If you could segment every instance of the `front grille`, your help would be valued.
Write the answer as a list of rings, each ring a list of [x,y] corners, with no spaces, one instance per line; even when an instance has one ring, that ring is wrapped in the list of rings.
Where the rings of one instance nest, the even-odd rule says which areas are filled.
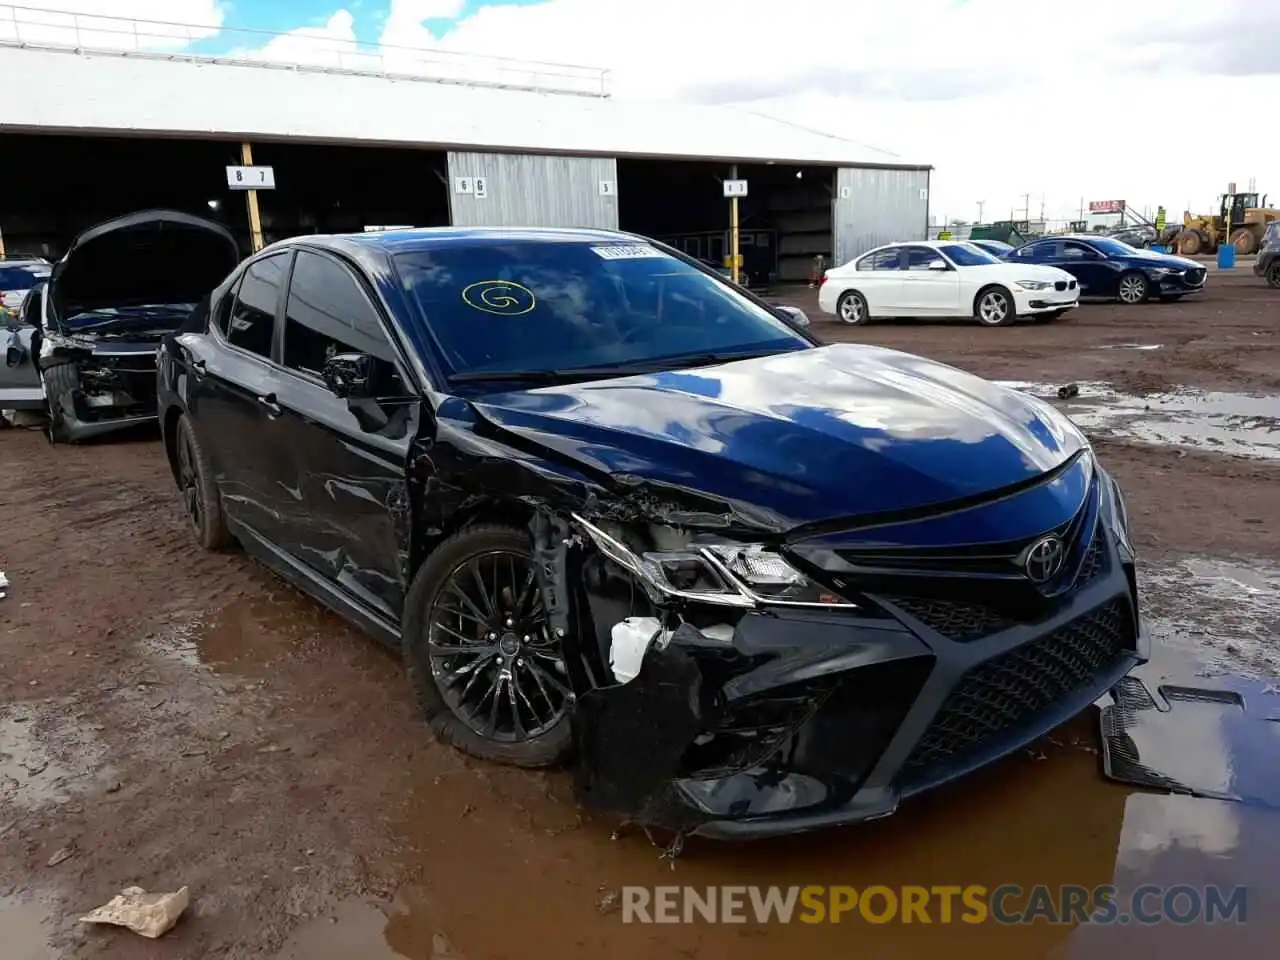
[[[908,614],[945,637],[956,642],[968,642],[1013,626],[1016,621],[992,608],[981,604],[941,599],[910,597],[885,597]]]
[[[1202,268],[1194,268],[1186,271],[1185,277],[1187,282],[1191,285],[1199,285],[1203,284],[1207,275],[1207,271]]]
[[[1057,281],[1054,285],[1055,290],[1059,291],[1063,291],[1067,289],[1067,281]]]
[[[1073,290],[1077,289],[1077,281],[1072,280],[1068,282],[1068,289]]]
[[[1105,535],[1103,526],[1099,524],[1095,531],[1089,547],[1082,562],[1081,567],[1076,579],[1076,587],[1083,587],[1104,572],[1107,566],[1107,556],[1105,546]]]
[[[1124,598],[1117,598],[1110,603],[1037,640],[1015,648],[971,669],[963,676],[906,762],[907,769],[916,770],[981,749],[991,739],[1033,721],[1036,715],[1075,692],[1085,689],[1132,644],[1133,624]]]

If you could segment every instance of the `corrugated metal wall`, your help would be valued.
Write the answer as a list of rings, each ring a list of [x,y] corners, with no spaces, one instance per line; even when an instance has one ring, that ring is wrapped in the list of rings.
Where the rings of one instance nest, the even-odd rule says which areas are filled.
[[[926,239],[928,224],[929,192],[929,170],[842,168],[837,171],[836,194],[833,205],[834,259],[836,264],[843,264],[873,247],[890,242]]]
[[[489,153],[449,152],[448,159],[451,223],[458,226],[532,226],[618,228],[617,167],[613,158],[573,157]]]

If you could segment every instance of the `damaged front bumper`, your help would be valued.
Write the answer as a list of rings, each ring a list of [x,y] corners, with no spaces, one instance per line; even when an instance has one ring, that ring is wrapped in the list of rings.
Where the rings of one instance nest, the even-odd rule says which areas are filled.
[[[1091,705],[1148,655],[1139,627],[1131,555],[1099,524],[1071,589],[1038,618],[1008,621],[973,603],[863,593],[856,606],[759,604],[718,617],[668,616],[660,603],[647,623],[662,626],[646,646],[633,679],[585,690],[577,698],[573,721],[578,754],[577,791],[582,803],[621,815],[631,822],[716,838],[756,838],[787,834],[891,815],[902,798],[948,782],[1028,744]],[[578,623],[579,636],[603,636],[602,624],[615,624],[635,613],[612,561],[588,558],[580,572],[586,621]]]
[[[156,422],[156,347],[154,343],[98,343],[91,348],[53,339],[47,335],[41,349],[41,372],[51,420],[51,433],[55,440],[74,442]]]

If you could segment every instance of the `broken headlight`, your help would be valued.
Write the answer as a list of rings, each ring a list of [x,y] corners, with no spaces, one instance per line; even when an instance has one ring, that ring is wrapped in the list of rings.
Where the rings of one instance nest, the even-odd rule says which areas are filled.
[[[636,551],[608,532],[575,515],[574,520],[606,557],[633,574],[649,589],[661,596],[685,599],[713,605],[747,608],[763,605],[791,605],[823,607],[852,607],[857,606],[811,580],[780,555],[760,545],[719,542],[699,543],[680,535],[677,531],[667,530],[657,551]]]

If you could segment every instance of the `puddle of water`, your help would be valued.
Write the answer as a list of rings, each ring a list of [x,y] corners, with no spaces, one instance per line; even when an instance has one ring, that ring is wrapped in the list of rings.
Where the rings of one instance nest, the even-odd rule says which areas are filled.
[[[1157,344],[1120,343],[1122,344],[1108,344],[1100,346],[1096,349],[1119,350],[1148,351],[1153,351],[1163,349],[1165,345]]]
[[[9,707],[0,718],[0,821],[6,805],[31,810],[54,804],[64,803],[110,774],[102,765],[103,748],[89,731],[76,728],[64,712],[56,709],[45,716],[29,703]],[[74,758],[74,769],[61,761],[40,734],[50,724],[53,728],[50,732]]]
[[[339,904],[330,915],[312,921],[298,928],[276,956],[275,960],[404,960],[410,959],[388,946],[386,935],[388,916],[374,904],[360,900],[351,900]]]
[[[1079,382],[1079,395],[1059,401],[1055,385],[1020,381],[1001,381],[1002,385],[1053,401],[1086,433],[1154,444],[1182,446],[1226,454],[1280,460],[1280,397],[1203,391],[1187,388],[1141,397],[1120,393],[1104,382]]]
[[[149,652],[188,666],[208,666],[223,672],[256,675],[266,665],[279,658],[297,653],[306,643],[347,629],[344,624],[317,604],[288,590],[236,601],[199,617],[175,621],[144,642]]]
[[[1196,664],[1193,672],[1201,676],[1239,675],[1253,680],[1280,676],[1280,567],[1263,560],[1190,557],[1156,567],[1140,567],[1144,612],[1153,639],[1153,666]]]
[[[0,955],[6,960],[56,960],[58,955],[49,945],[45,927],[48,917],[46,912],[39,903],[21,900],[14,897],[0,897]]]

